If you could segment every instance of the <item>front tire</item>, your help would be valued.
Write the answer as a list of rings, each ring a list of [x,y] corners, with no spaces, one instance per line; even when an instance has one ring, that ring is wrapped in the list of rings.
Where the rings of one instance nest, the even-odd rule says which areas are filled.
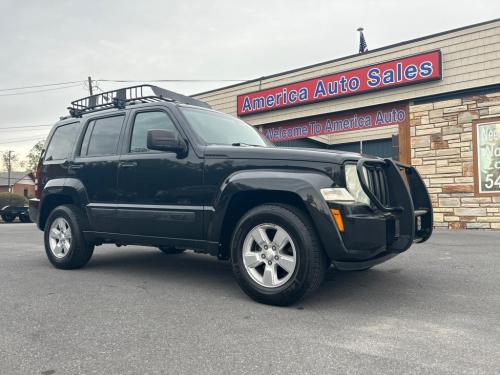
[[[321,284],[324,279],[326,271],[330,263],[320,244],[315,231],[308,217],[300,210],[293,206],[277,204],[265,204],[249,211],[240,219],[233,234],[231,244],[231,257],[233,272],[238,283],[245,293],[255,300],[265,304],[284,306],[292,304],[296,302],[315,291]]]
[[[2,220],[7,223],[11,223],[15,220],[16,216],[14,215],[6,214],[2,214],[4,215],[1,215]]]
[[[93,253],[94,246],[87,243],[84,238],[82,231],[87,222],[83,214],[79,211],[77,207],[72,205],[63,205],[55,208],[50,214],[45,225],[44,236],[45,250],[48,258],[54,267],[61,269],[75,269],[84,266],[90,259]]]

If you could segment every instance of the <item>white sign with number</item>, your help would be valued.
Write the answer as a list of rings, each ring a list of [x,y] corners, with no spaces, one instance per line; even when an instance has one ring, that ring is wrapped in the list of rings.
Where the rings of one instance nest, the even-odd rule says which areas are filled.
[[[476,168],[476,172],[478,187],[477,192],[480,194],[491,194],[500,193],[500,121],[492,122],[477,123],[475,130]]]

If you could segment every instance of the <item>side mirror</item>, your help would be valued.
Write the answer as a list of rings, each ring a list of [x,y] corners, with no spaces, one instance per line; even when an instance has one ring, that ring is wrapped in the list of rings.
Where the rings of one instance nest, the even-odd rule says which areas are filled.
[[[147,133],[147,148],[153,150],[165,151],[170,152],[175,152],[179,156],[186,154],[187,150],[187,146],[185,142],[179,137],[177,133],[165,130],[149,130]]]

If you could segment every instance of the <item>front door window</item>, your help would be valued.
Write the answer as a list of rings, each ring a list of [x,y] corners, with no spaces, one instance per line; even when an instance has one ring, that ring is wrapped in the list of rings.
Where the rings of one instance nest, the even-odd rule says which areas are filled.
[[[132,132],[130,151],[132,153],[152,152],[154,151],[147,148],[147,132],[151,130],[166,130],[172,132],[177,132],[174,124],[170,118],[165,112],[156,111],[154,112],[143,112],[136,115]]]

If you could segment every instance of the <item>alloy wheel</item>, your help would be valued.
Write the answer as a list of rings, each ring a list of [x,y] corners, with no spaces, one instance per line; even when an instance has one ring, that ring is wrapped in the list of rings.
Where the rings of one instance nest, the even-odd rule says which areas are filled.
[[[258,284],[264,287],[271,288],[276,288],[285,284],[291,277],[297,265],[297,255],[294,243],[289,233],[283,227],[270,223],[266,223],[258,225],[248,232],[243,243],[243,263],[246,271],[251,278]]]
[[[61,217],[54,220],[50,228],[49,237],[49,241],[50,249],[52,253],[55,257],[60,259],[65,257],[68,253],[71,247],[72,235],[70,226],[67,220]]]

